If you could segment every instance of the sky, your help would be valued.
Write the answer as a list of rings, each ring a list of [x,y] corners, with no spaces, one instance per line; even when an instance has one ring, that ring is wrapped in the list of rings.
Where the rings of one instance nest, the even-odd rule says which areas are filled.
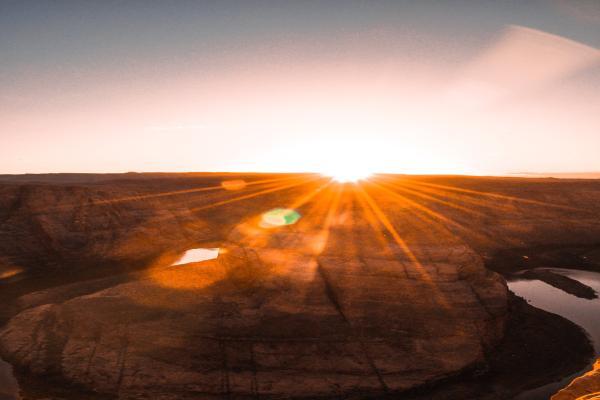
[[[354,169],[368,172],[490,174],[600,171],[600,4],[597,0],[363,1],[176,1],[170,2],[110,1],[103,2],[0,0],[0,173],[171,171],[273,171],[324,172]]]

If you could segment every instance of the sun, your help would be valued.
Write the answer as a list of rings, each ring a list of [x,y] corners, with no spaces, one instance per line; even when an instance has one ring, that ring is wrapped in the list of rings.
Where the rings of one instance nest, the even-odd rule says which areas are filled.
[[[380,170],[381,158],[380,146],[366,138],[356,135],[349,137],[344,137],[338,134],[324,140],[317,146],[301,153],[309,155],[313,171],[318,171],[324,176],[329,178],[338,183],[355,183],[368,178],[376,171]],[[351,131],[350,126],[344,131]]]
[[[367,171],[357,168],[346,168],[337,170],[325,172],[323,175],[330,177],[335,181],[339,183],[355,183],[362,180],[367,179],[373,174]]]

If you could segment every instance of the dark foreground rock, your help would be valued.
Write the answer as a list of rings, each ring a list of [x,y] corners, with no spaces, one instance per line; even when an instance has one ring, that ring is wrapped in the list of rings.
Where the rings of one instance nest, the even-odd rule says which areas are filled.
[[[512,294],[509,297],[509,317],[506,323],[505,336],[495,349],[487,355],[486,364],[466,371],[459,375],[403,394],[402,399],[409,400],[452,400],[461,399],[500,400],[511,399],[520,393],[561,379],[585,368],[589,361],[589,355],[593,353],[593,348],[582,329],[557,315],[534,308],[522,299]],[[378,398],[384,400],[396,398],[391,395]]]
[[[485,352],[502,338],[506,307],[506,287],[502,280],[485,270],[479,258],[465,247],[431,251],[426,263],[418,264],[408,259],[369,258],[361,259],[334,255],[316,256],[307,252],[273,247],[251,248],[231,243],[216,261],[152,270],[146,278],[59,303],[46,304],[25,310],[12,319],[0,334],[0,342],[8,359],[35,374],[57,374],[83,387],[127,399],[140,398],[170,399],[223,397],[246,398],[335,396],[341,393],[358,395],[402,391],[446,377],[484,360]]]

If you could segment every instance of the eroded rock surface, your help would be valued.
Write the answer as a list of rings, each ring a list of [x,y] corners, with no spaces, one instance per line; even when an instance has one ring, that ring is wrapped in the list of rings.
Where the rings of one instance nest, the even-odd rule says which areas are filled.
[[[501,277],[484,269],[481,259],[469,247],[446,240],[441,244],[424,241],[407,252],[396,245],[381,244],[357,221],[339,220],[326,229],[313,223],[275,229],[261,229],[258,221],[251,219],[233,229],[217,260],[151,269],[143,277],[82,296],[80,286],[68,287],[75,296],[65,302],[65,289],[27,296],[20,304],[36,305],[14,316],[0,334],[0,343],[8,359],[35,374],[55,373],[85,387],[126,399],[133,398],[264,397],[310,397],[402,391],[446,377],[484,362],[485,352],[501,339],[506,316],[507,289]],[[364,236],[360,246],[348,247],[347,236]]]
[[[195,180],[164,184],[157,190],[147,183],[123,184],[90,184],[67,190],[56,187],[27,188],[6,186],[5,210],[0,221],[0,236],[8,241],[0,249],[3,269],[20,268],[24,273],[49,271],[67,274],[97,267],[89,258],[115,266],[117,272],[150,258],[146,270],[92,281],[69,281],[32,291],[14,301],[16,313],[0,332],[0,348],[4,357],[32,374],[60,376],[70,383],[125,399],[274,398],[377,394],[407,390],[451,376],[485,363],[485,356],[503,337],[507,313],[507,287],[499,275],[484,269],[480,253],[527,243],[543,243],[579,233],[592,240],[600,229],[597,221],[584,219],[596,212],[599,185],[574,186],[568,198],[558,197],[566,188],[528,183],[526,193],[502,181],[465,181],[462,190],[445,189],[436,180],[423,183],[387,178],[360,187],[328,185],[326,179],[277,177],[235,193],[200,191]],[[153,258],[207,241],[224,249],[217,260],[171,267]],[[260,215],[274,206],[298,210],[302,217],[296,225],[264,227]],[[47,255],[57,267],[36,264]],[[10,239],[20,243],[18,249],[8,245]],[[216,177],[204,186],[218,185]],[[516,191],[527,197],[522,200],[515,198]],[[489,196],[493,189],[505,194]],[[46,200],[38,202],[36,192]]]
[[[69,380],[99,391],[118,394],[120,398],[150,397],[155,398],[195,398],[198,394],[254,396],[312,396],[351,392],[380,392],[405,389],[452,374],[483,360],[485,348],[501,338],[506,301],[506,288],[500,280],[486,275],[477,257],[463,249],[457,249],[452,262],[429,260],[426,267],[431,281],[422,282],[418,265],[407,260],[371,259],[363,260],[312,256],[288,250],[227,247],[228,253],[218,260],[153,271],[146,279],[120,285],[58,304],[47,304],[26,310],[14,317],[0,335],[2,346],[11,360],[37,374],[58,372]]]

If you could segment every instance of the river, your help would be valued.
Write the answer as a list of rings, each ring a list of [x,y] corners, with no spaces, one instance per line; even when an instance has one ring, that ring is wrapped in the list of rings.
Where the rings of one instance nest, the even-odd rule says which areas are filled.
[[[561,316],[571,321],[584,329],[590,338],[594,347],[596,357],[600,356],[600,298],[590,300],[577,297],[538,280],[514,280],[508,282],[509,289],[527,301],[533,306]],[[590,363],[587,368],[563,379],[522,393],[513,400],[547,400],[555,393],[567,385],[576,377],[581,375],[591,369],[593,363]],[[592,288],[600,295],[600,273],[578,270],[553,268],[547,270],[563,275],[578,281]]]

